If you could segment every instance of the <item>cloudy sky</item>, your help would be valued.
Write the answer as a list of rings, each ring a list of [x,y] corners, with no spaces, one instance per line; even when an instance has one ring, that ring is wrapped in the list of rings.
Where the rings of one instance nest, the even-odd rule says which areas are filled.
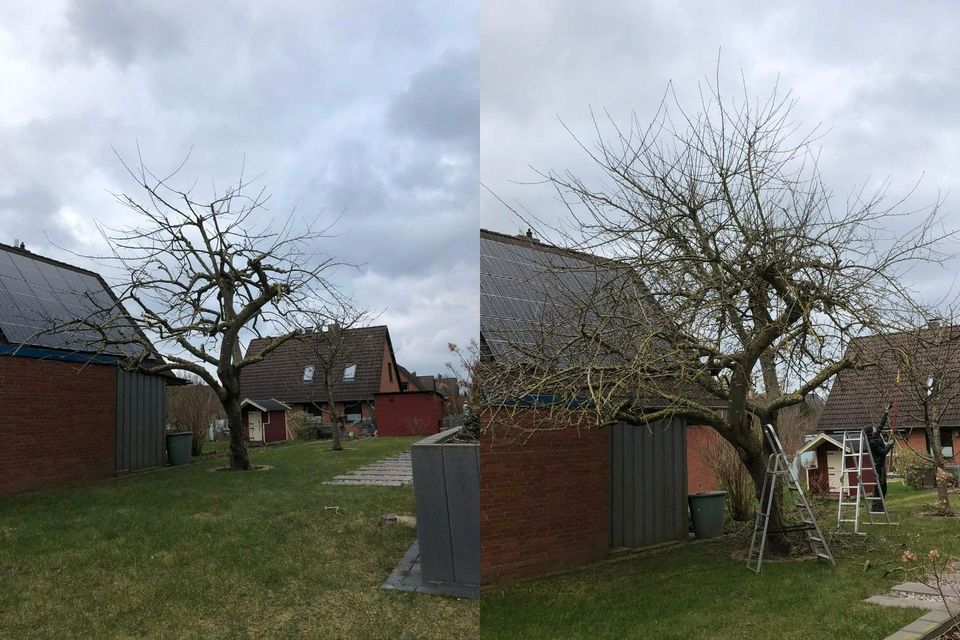
[[[324,2],[320,3],[93,1],[28,3],[0,0],[0,223],[0,242],[24,241],[33,251],[76,262],[67,252],[96,253],[103,247],[92,221],[116,224],[132,221],[109,193],[135,190],[111,148],[134,162],[138,143],[146,163],[159,172],[174,168],[192,147],[191,157],[182,174],[188,182],[234,184],[245,157],[247,175],[263,172],[262,182],[273,195],[267,215],[283,220],[295,205],[302,218],[342,216],[336,235],[316,248],[364,266],[340,275],[341,284],[369,307],[385,310],[379,321],[388,323],[400,363],[421,373],[443,372],[448,342],[464,343],[478,333],[477,265],[478,75],[477,9],[474,2]]]
[[[546,221],[555,220],[560,210],[549,188],[521,184],[536,179],[530,167],[545,170],[571,170],[587,177],[596,173],[559,121],[590,142],[592,133],[589,110],[606,108],[621,123],[635,110],[641,123],[651,120],[670,81],[684,105],[697,97],[698,84],[714,77],[720,60],[721,85],[728,90],[738,90],[741,70],[751,92],[766,95],[777,81],[800,101],[794,116],[810,127],[823,123],[821,166],[825,181],[842,202],[851,189],[865,180],[891,179],[891,194],[905,194],[923,177],[909,204],[919,208],[943,196],[945,213],[954,227],[960,227],[960,149],[960,32],[954,3],[843,2],[772,3],[766,2],[580,2],[569,0],[516,3],[505,0],[483,0],[481,7],[481,178],[486,190]],[[481,224],[487,228],[514,234],[526,226],[484,189],[480,196]],[[915,274],[915,287],[932,296],[953,283],[956,263]]]

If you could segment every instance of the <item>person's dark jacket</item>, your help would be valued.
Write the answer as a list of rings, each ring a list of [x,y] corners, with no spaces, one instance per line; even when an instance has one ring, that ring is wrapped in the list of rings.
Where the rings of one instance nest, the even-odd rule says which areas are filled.
[[[892,446],[887,444],[879,433],[868,435],[868,443],[873,457],[874,463],[877,467],[885,466],[885,459]]]
[[[885,442],[882,436],[881,432],[887,422],[889,413],[889,406],[877,426],[876,432],[872,429],[868,429],[868,442],[873,458],[875,466],[880,467],[885,466],[885,459],[893,445]]]

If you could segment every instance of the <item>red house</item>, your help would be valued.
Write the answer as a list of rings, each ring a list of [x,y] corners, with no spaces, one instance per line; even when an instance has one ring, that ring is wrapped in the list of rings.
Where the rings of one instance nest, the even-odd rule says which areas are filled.
[[[361,432],[361,424],[376,422],[375,395],[379,393],[396,393],[401,391],[397,365],[388,329],[384,326],[355,328],[331,328],[309,332],[286,342],[270,353],[260,362],[244,368],[241,374],[241,393],[245,400],[243,414],[249,440],[271,442],[287,439],[286,419],[291,411],[300,410],[322,418],[324,424],[332,425],[334,416],[343,416],[347,431]],[[246,356],[259,353],[273,338],[260,338],[251,341]],[[328,375],[333,388],[334,408],[328,407],[326,384]]]

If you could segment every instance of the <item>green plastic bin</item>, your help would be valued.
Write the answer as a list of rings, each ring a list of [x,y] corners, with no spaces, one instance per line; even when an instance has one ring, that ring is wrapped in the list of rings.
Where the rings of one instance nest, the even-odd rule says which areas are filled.
[[[716,537],[722,535],[724,531],[725,499],[726,491],[713,491],[688,495],[690,511],[696,538],[701,539]]]
[[[191,458],[192,441],[193,435],[191,432],[179,432],[166,434],[166,443],[169,463],[172,465],[178,465],[188,463]]]

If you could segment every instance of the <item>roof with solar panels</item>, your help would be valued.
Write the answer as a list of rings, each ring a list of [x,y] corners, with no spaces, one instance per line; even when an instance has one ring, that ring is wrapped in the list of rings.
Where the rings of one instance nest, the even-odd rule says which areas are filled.
[[[75,354],[80,358],[92,356],[113,361],[139,354],[142,347],[135,342],[143,340],[143,335],[126,313],[102,277],[95,272],[32,253],[23,246],[11,246],[0,243],[0,345],[5,346],[4,352],[25,355],[42,355],[46,351]],[[109,342],[121,342],[99,349],[102,342],[99,332],[78,326],[77,320],[101,320]],[[154,351],[149,360],[162,360]],[[118,322],[116,314],[122,314]]]

